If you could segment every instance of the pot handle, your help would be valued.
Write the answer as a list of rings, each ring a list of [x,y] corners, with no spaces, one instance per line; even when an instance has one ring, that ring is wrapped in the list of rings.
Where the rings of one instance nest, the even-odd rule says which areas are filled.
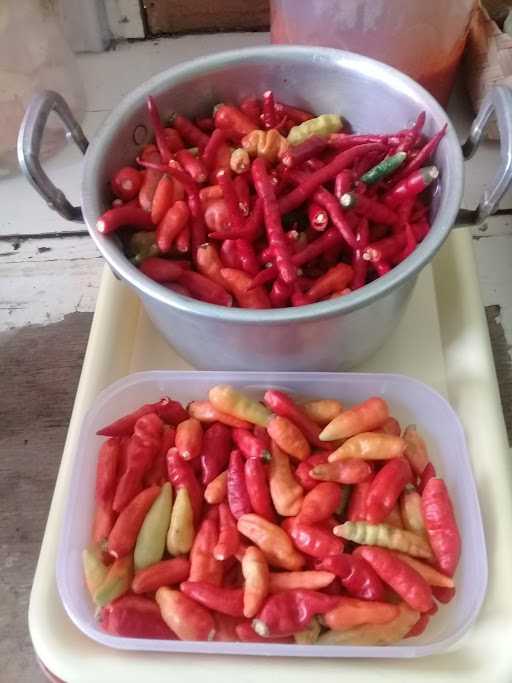
[[[53,91],[43,91],[33,97],[27,108],[19,131],[17,146],[19,164],[23,173],[32,185],[46,201],[49,207],[55,210],[63,217],[69,220],[79,222],[83,221],[81,207],[75,207],[68,200],[62,191],[57,188],[42,168],[40,160],[40,151],[44,131],[49,115],[53,111],[57,114],[81,152],[85,153],[89,143],[81,127],[73,115],[68,105],[61,95]]]
[[[496,212],[500,201],[507,190],[512,180],[512,91],[504,86],[494,86],[488,93],[484,99],[477,115],[472,124],[469,136],[462,148],[464,159],[470,159],[474,155],[481,141],[486,127],[493,113],[496,115],[500,140],[500,153],[501,161],[495,177],[489,188],[485,189],[478,206],[475,210],[461,209],[457,217],[455,227],[480,224],[489,216]]]

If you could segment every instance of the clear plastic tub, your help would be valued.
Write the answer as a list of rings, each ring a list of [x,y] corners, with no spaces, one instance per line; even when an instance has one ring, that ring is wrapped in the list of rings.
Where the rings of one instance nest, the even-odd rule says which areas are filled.
[[[487,558],[479,504],[463,431],[459,419],[447,401],[432,389],[418,381],[404,376],[388,374],[325,373],[202,372],[153,371],[130,375],[113,384],[101,393],[84,420],[74,464],[57,560],[57,585],[64,606],[70,618],[83,633],[98,642],[111,647],[136,651],[143,650],[170,652],[320,657],[419,657],[442,651],[456,643],[475,620],[484,598],[487,581]],[[302,397],[333,397],[349,404],[359,402],[372,395],[379,395],[388,401],[395,416],[404,424],[416,423],[428,442],[432,461],[450,490],[463,541],[461,560],[456,576],[457,594],[450,604],[441,606],[424,634],[389,647],[298,645],[154,640],[114,637],[102,631],[94,616],[94,609],[83,580],[81,554],[89,539],[93,512],[95,471],[98,448],[104,438],[95,435],[97,429],[146,402],[153,402],[167,394],[183,402],[205,397],[210,387],[219,383],[228,383],[260,397],[266,387],[280,388]]]

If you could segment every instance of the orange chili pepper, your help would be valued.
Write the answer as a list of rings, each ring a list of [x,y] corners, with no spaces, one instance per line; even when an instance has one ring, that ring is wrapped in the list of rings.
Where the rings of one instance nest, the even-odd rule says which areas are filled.
[[[343,445],[329,455],[328,462],[333,462],[349,458],[361,458],[365,460],[383,460],[401,456],[404,452],[406,445],[405,441],[398,436],[372,432],[362,432],[346,440]]]
[[[401,560],[417,571],[425,580],[430,586],[435,586],[445,588],[454,588],[455,586],[453,579],[440,572],[433,567],[421,561],[406,554],[395,552],[394,554]]]
[[[160,608],[162,617],[171,630],[182,640],[212,640],[215,634],[215,624],[213,618],[208,610],[180,592],[163,586],[157,590],[155,597],[156,601]]]
[[[213,481],[209,483],[205,490],[204,497],[209,504],[217,504],[222,502],[226,499],[227,493],[227,470],[218,475]]]
[[[257,515],[251,513],[241,516],[238,521],[238,530],[261,549],[270,565],[291,571],[299,570],[304,565],[304,559],[302,555],[296,551],[288,534],[278,526]]]
[[[362,403],[343,412],[334,418],[324,429],[320,435],[320,439],[326,441],[330,441],[338,439],[345,439],[358,433],[372,430],[377,428],[389,417],[389,410],[386,402],[379,397],[371,397]]]
[[[251,618],[255,616],[262,606],[263,602],[268,594],[270,577],[268,564],[264,554],[259,547],[253,546],[249,546],[244,553],[242,560],[242,571],[244,579],[244,608],[243,613],[246,618]]]
[[[388,434],[396,436],[401,436],[401,429],[400,424],[396,418],[392,417],[388,417],[377,430],[373,430],[379,433]]]
[[[160,492],[160,487],[156,486],[152,486],[140,492],[124,509],[120,514],[113,527],[108,538],[108,551],[114,558],[120,558],[124,557],[133,550],[137,539],[137,536],[147,513]]]
[[[328,571],[315,571],[278,572],[271,572],[270,576],[269,593],[278,593],[289,590],[301,589],[320,590],[330,585],[336,576]]]
[[[344,484],[358,484],[368,479],[372,473],[371,465],[359,458],[353,458],[334,462],[326,463],[315,465],[309,474],[314,479],[322,481],[329,481]]]
[[[296,516],[300,512],[304,498],[303,493],[303,489],[295,478],[290,465],[290,461],[288,455],[282,451],[276,443],[272,440],[271,447],[271,452],[272,456],[269,467],[269,482],[271,498],[275,508],[278,513],[283,516]]]
[[[420,476],[429,462],[427,447],[424,440],[417,432],[415,425],[408,425],[404,431],[403,438],[406,444],[405,455],[409,462],[415,474]]]
[[[317,485],[305,495],[302,506],[300,510],[300,519],[308,523],[314,523],[323,521],[327,519],[338,510],[341,502],[341,486],[333,482],[322,482]]]
[[[341,596],[337,606],[331,611],[326,613],[323,617],[326,626],[334,630],[341,630],[350,628],[364,624],[384,624],[389,622],[396,618],[399,613],[399,609],[397,605],[384,602],[360,600],[356,598]]]
[[[201,424],[196,418],[192,417],[178,424],[176,429],[175,444],[181,457],[185,460],[192,460],[200,455],[202,443],[202,438],[203,434]]]
[[[400,509],[403,522],[404,528],[417,534],[425,536],[427,534],[421,507],[421,496],[416,490],[406,487],[400,499]]]
[[[267,431],[272,440],[286,453],[291,456],[300,461],[305,460],[310,454],[310,447],[307,440],[295,424],[286,418],[275,415],[270,420],[267,425]]]
[[[197,268],[199,272],[211,280],[224,287],[226,286],[225,281],[220,272],[223,267],[217,248],[213,243],[205,243],[198,247],[196,255]]]

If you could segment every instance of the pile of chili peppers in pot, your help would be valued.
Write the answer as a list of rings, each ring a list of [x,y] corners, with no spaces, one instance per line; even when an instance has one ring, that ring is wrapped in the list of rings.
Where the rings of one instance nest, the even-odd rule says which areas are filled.
[[[298,403],[287,393],[269,388],[260,402],[228,385],[212,386],[207,399],[193,401],[186,407],[167,397],[143,406],[98,431],[105,438],[98,454],[92,543],[82,552],[85,580],[103,629],[116,636],[143,638],[315,644],[386,645],[423,633],[441,603],[449,602],[455,595],[454,575],[460,557],[461,541],[448,491],[429,459],[426,444],[414,426],[402,429],[381,397],[372,397],[347,409],[336,400],[324,399]]]
[[[429,188],[440,173],[430,162],[447,127],[428,139],[422,133],[427,115],[422,111],[410,127],[388,135],[349,134],[341,117],[334,114],[313,114],[279,102],[269,90],[261,98],[247,97],[237,106],[224,103],[215,106],[212,116],[193,120],[174,114],[171,125],[164,126],[153,97],[148,97],[148,110],[155,141],[142,149],[133,166],[121,167],[111,179],[114,204],[97,220],[97,230],[105,235],[116,232],[121,236],[127,256],[148,277],[179,294],[217,305],[262,309],[301,306],[345,295],[384,275],[410,255],[429,232]]]

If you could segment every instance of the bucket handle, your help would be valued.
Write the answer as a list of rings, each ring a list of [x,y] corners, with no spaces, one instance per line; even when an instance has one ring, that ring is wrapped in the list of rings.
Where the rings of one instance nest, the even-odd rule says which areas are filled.
[[[457,217],[455,227],[472,226],[480,224],[491,215],[497,212],[499,203],[512,182],[512,91],[504,86],[495,86],[488,92],[481,105],[479,111],[472,124],[468,138],[462,146],[463,155],[465,159],[471,159],[480,145],[486,127],[491,117],[495,112],[500,139],[500,164],[496,174],[490,186],[485,189],[477,207],[473,210],[461,209]],[[502,212],[509,215],[509,209]]]
[[[42,168],[40,160],[40,151],[44,131],[49,115],[53,111],[59,116],[67,131],[82,153],[86,152],[89,143],[81,127],[75,118],[66,102],[61,95],[53,91],[43,91],[33,97],[26,111],[19,131],[17,144],[18,160],[22,171],[32,185],[44,199],[50,208],[55,210],[65,219],[78,222],[83,222],[82,207],[72,205],[61,190],[56,187]]]

